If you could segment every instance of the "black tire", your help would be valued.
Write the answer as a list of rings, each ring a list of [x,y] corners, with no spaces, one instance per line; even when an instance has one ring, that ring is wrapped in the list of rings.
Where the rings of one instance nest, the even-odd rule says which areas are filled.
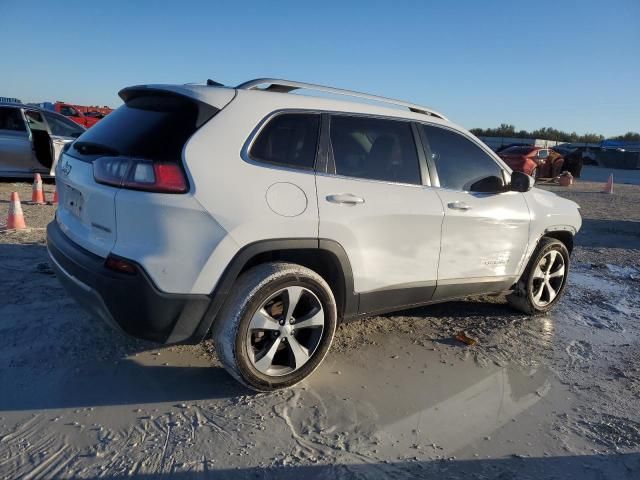
[[[562,296],[566,286],[569,270],[569,253],[565,245],[557,239],[547,237],[543,237],[531,258],[521,278],[518,282],[513,292],[507,296],[508,303],[514,308],[528,314],[541,314],[546,312],[553,308]],[[541,286],[538,290],[538,282],[540,280],[535,278],[534,273],[537,267],[545,256],[552,251],[556,251],[562,257],[564,269],[564,274],[561,283],[556,291],[556,295],[551,301],[544,305],[540,305],[535,299],[535,290],[541,291]]]
[[[335,300],[331,289],[322,277],[312,270],[296,264],[281,262],[274,262],[259,265],[248,270],[238,278],[232,292],[217,317],[213,333],[214,340],[219,357],[226,370],[237,380],[253,390],[266,392],[293,386],[312,374],[325,357],[331,345],[337,324],[337,313]],[[324,314],[324,324],[316,347],[302,366],[290,373],[278,376],[265,374],[257,369],[254,353],[247,344],[251,321],[254,315],[272,296],[288,287],[302,287],[311,292],[320,303]]]

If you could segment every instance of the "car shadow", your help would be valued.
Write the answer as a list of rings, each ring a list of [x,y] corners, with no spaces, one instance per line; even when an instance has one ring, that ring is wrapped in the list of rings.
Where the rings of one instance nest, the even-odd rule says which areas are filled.
[[[135,477],[145,480],[166,479],[187,480],[223,479],[227,480],[254,479],[302,479],[309,480],[334,478],[347,479],[391,479],[436,479],[441,480],[467,478],[504,479],[540,479],[573,478],[594,479],[606,478],[623,480],[637,478],[640,473],[640,453],[621,453],[613,455],[572,455],[549,457],[524,457],[516,456],[494,459],[410,461],[299,466],[213,468],[211,460],[205,459],[193,466],[193,470],[182,472],[174,471],[162,474],[146,474],[136,473]],[[127,475],[117,475],[101,474],[98,478],[105,480],[117,480],[131,477]]]
[[[577,235],[575,239],[575,244],[583,247],[592,248],[619,248],[636,250],[640,249],[640,221],[597,219],[583,219],[583,224],[581,230]]]
[[[46,246],[40,243],[18,244],[0,243],[0,361],[0,384],[6,387],[0,397],[0,410],[27,410],[182,401],[233,397],[252,393],[235,381],[219,366],[210,366],[214,360],[203,359],[197,347],[177,347],[177,353],[160,345],[131,338],[87,314],[67,295],[49,266]]]
[[[0,374],[3,385],[13,385],[0,398],[0,411],[57,409],[180,402],[231,398],[252,393],[230,377],[223,368],[210,366],[155,366],[143,365],[129,359],[124,359],[117,362],[95,362],[76,368],[59,368],[42,375],[19,368]]]

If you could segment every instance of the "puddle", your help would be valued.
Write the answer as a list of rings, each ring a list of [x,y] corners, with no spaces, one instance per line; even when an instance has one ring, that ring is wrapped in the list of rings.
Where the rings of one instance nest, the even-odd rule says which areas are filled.
[[[385,456],[394,457],[412,450],[432,455],[448,456],[465,447],[489,437],[506,424],[515,420],[546,396],[553,385],[551,372],[544,367],[534,368],[525,371],[514,366],[504,367],[493,365],[482,367],[456,357],[455,351],[468,347],[448,347],[429,350],[397,337],[388,337],[374,346],[367,346],[350,355],[336,355],[328,359],[306,390],[327,405],[335,406],[326,413],[334,418],[333,423],[345,425],[344,415],[357,419],[360,430],[369,432],[380,443],[385,445]],[[350,406],[335,408],[346,401]]]

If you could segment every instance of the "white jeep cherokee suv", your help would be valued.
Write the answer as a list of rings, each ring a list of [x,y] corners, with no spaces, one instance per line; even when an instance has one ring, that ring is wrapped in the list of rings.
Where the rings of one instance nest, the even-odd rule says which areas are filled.
[[[134,336],[162,343],[197,343],[212,331],[222,363],[235,378],[255,390],[266,391],[293,385],[311,374],[328,352],[338,321],[479,294],[507,292],[510,304],[528,313],[546,312],[558,301],[565,287],[573,239],[581,224],[577,204],[533,187],[533,178],[510,170],[485,144],[432,109],[404,102],[321,86],[274,79],[258,79],[230,89],[210,80],[206,85],[154,85],[125,88],[119,93],[125,104],[80,137],[64,153],[56,169],[60,203],[54,220],[48,227],[48,250],[58,277],[72,295],[92,313]],[[331,93],[333,98],[289,93],[295,89]]]

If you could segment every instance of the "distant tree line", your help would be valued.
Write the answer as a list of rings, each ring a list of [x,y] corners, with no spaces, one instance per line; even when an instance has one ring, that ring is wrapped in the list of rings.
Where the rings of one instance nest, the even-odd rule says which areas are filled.
[[[509,137],[539,139],[576,143],[597,143],[606,139],[603,135],[592,133],[587,133],[579,136],[575,131],[570,133],[549,127],[544,127],[533,131],[521,130],[517,131],[514,125],[508,124],[501,124],[498,128],[475,128],[470,130],[475,136]],[[640,133],[634,132],[627,132],[626,134],[608,138],[616,140],[633,141],[640,141]]]

